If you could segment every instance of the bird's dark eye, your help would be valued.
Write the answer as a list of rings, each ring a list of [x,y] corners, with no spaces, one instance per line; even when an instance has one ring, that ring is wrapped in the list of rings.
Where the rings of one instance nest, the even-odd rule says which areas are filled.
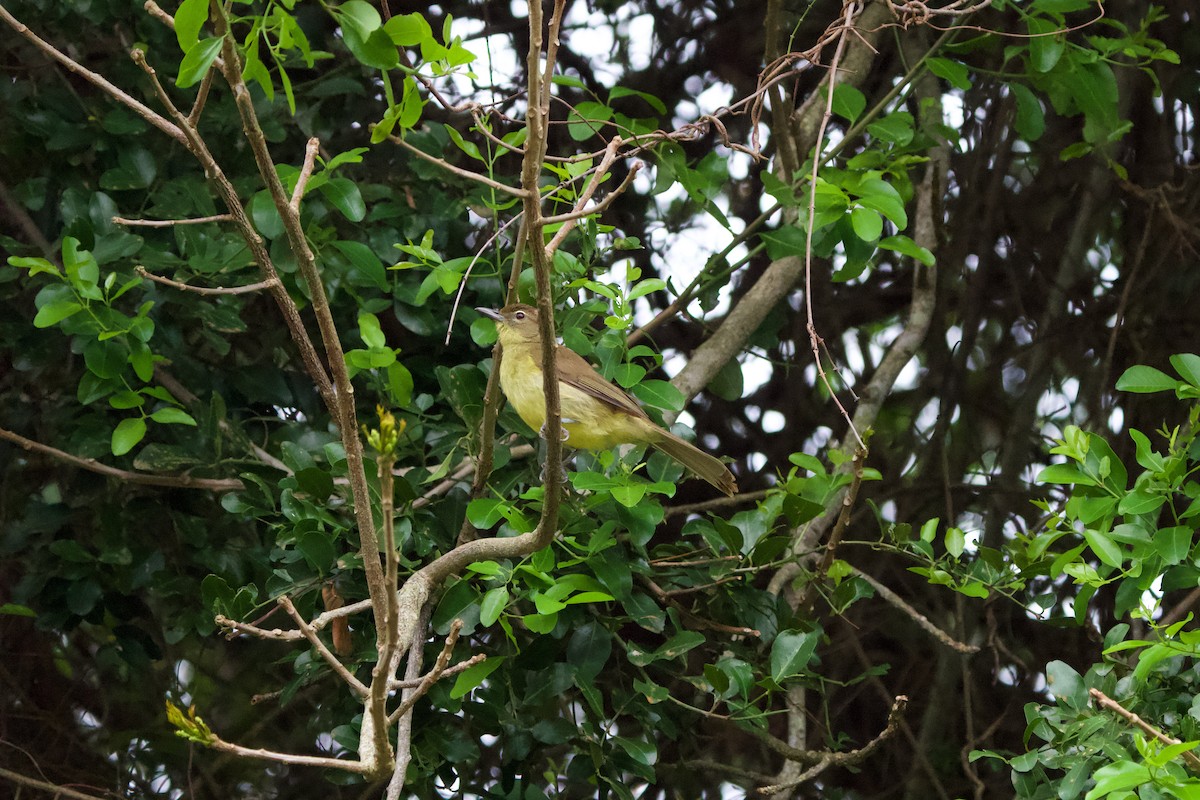
[[[517,311],[514,315],[515,319],[519,320],[523,320],[526,316],[525,312],[521,311]]]

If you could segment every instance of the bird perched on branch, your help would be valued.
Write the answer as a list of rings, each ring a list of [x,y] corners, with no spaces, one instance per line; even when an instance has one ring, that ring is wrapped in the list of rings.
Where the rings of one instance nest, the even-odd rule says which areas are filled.
[[[603,377],[581,356],[565,346],[557,345],[555,362],[559,383],[560,413],[565,443],[572,447],[589,450],[600,450],[623,444],[648,444],[655,447],[727,495],[732,496],[737,490],[735,478],[723,462],[654,423],[636,401]],[[520,416],[532,429],[545,432],[546,410],[543,383],[543,355],[537,309],[525,304],[512,304],[501,309],[479,308],[475,310],[495,321],[503,353],[500,372],[501,388]]]

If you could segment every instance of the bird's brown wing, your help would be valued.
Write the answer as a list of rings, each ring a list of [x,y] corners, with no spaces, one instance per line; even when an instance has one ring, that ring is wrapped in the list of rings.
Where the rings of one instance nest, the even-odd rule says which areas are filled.
[[[602,377],[586,359],[567,347],[559,346],[556,352],[556,369],[560,381],[604,402],[616,409],[635,416],[648,419],[647,415],[638,403],[616,386]]]

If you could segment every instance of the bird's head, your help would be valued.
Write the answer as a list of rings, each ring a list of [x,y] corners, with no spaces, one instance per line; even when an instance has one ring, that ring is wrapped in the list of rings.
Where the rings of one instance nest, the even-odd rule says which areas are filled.
[[[539,337],[538,311],[533,307],[525,304],[511,304],[499,310],[481,307],[475,309],[481,314],[496,321],[498,334],[502,343],[521,340],[536,341]]]

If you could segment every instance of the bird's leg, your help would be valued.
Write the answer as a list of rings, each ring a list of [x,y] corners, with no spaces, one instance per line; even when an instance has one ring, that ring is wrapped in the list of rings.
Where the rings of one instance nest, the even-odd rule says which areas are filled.
[[[575,422],[576,421],[569,418],[561,418],[560,421],[562,426],[560,430],[560,440],[566,442],[569,437],[569,432],[564,425]],[[546,423],[543,423],[539,431],[539,437],[544,440],[547,439],[547,434]]]
[[[569,485],[566,464],[567,460],[574,456],[574,451],[570,450],[564,448],[559,467],[559,474],[560,482],[564,489]],[[543,440],[540,446],[542,468],[539,474],[539,478],[544,484],[546,477],[546,473],[545,469],[547,454],[547,443]]]
[[[547,429],[544,422],[539,431],[539,436],[542,441],[540,446],[541,452],[541,461],[543,466],[539,476],[540,480],[545,481],[545,466],[547,455]],[[560,483],[564,488],[568,486],[568,478],[566,469],[567,453],[564,451],[564,456],[560,461]],[[560,437],[561,441],[566,442],[569,437],[569,432],[566,428],[565,425],[576,421],[568,418],[562,418],[561,422],[564,426],[560,428]]]

